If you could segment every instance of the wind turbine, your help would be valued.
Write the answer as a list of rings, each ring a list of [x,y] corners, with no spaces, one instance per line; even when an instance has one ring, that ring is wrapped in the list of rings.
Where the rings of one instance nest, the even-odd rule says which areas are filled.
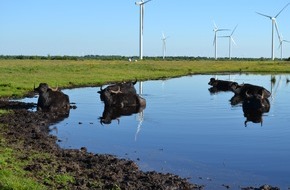
[[[163,54],[163,59],[165,59],[166,49],[166,40],[168,37],[169,36],[165,36],[163,32],[162,34],[162,40],[161,38],[162,42],[162,46]]]
[[[286,40],[284,40],[282,36],[281,34],[279,39],[280,43],[279,47],[281,50],[281,58],[280,58],[282,61],[283,57],[283,42],[285,42],[290,43],[290,41]]]
[[[229,38],[229,58],[231,61],[231,46],[232,42],[236,45],[235,41],[234,41],[233,37],[232,37],[238,25],[236,25],[236,26],[232,32],[229,36],[221,36],[219,37]]]
[[[280,58],[282,61],[283,57],[283,42],[285,42],[290,43],[290,41],[286,40],[284,40],[282,34],[279,33],[278,26],[276,22],[276,28],[278,36],[279,42],[279,47],[281,50],[281,55],[280,53],[281,56]]]
[[[141,0],[140,2],[135,2],[135,4],[140,6],[140,28],[139,43],[139,56],[142,61],[143,58],[143,29],[144,13],[144,4],[145,4],[150,1],[152,0],[149,0],[145,1]]]
[[[271,49],[272,47],[271,51],[272,49],[271,56],[272,60],[276,59],[274,57],[274,40],[275,26],[277,31],[278,30],[277,28],[276,19],[281,13],[290,3],[289,3],[287,4],[286,4],[280,12],[275,16],[274,17],[267,15],[257,12],[256,13],[262,16],[270,18],[272,22],[272,45]]]
[[[214,21],[214,29],[213,30],[215,34],[214,35],[214,40],[213,44],[215,47],[215,60],[217,60],[217,32],[222,31],[226,31],[229,29],[219,29],[215,23]]]

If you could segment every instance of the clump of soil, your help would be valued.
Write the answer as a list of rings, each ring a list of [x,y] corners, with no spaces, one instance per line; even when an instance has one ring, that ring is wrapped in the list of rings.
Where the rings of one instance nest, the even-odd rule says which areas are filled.
[[[32,158],[35,159],[23,168],[30,172],[39,182],[51,188],[63,188],[62,184],[52,183],[42,177],[44,172],[52,174],[68,174],[75,179],[66,184],[66,188],[71,189],[150,189],[203,189],[203,186],[192,184],[186,180],[172,174],[165,174],[154,172],[143,172],[139,170],[137,165],[132,161],[123,159],[119,159],[111,155],[103,155],[90,153],[86,151],[86,147],[79,150],[71,149],[62,149],[56,144],[57,138],[49,134],[49,125],[64,118],[50,113],[37,112],[33,112],[26,110],[35,106],[34,104],[28,104],[20,102],[4,101],[0,99],[0,109],[6,109],[13,110],[8,114],[0,115],[0,123],[6,127],[0,130],[6,141],[14,149],[30,153],[37,152],[50,156],[38,157]],[[30,159],[29,155],[21,154],[24,161]]]

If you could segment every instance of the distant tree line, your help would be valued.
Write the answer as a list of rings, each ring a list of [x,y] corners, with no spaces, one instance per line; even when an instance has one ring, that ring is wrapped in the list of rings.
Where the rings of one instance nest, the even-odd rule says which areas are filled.
[[[52,55],[44,56],[38,56],[34,55],[30,56],[26,55],[0,55],[0,60],[9,59],[15,59],[22,60],[20,59],[37,60],[77,60],[75,61],[82,60],[119,60],[134,61],[138,61],[140,57],[136,56],[129,56],[109,55],[95,55],[75,56],[70,56],[66,55],[62,56],[50,56]],[[181,61],[186,60],[190,61],[199,60],[214,60],[214,58],[212,57],[203,57],[197,56],[199,57],[185,56],[168,56],[164,59],[167,61]],[[233,57],[235,58],[231,58],[231,60],[244,61],[259,61],[272,60],[269,58],[263,58],[265,57],[257,58],[243,58]],[[146,56],[142,58],[145,60],[154,60],[159,61],[163,60],[163,56],[152,57]],[[225,57],[226,58],[220,58],[217,60],[225,61],[230,59]],[[282,60],[286,61],[290,61],[290,57]]]

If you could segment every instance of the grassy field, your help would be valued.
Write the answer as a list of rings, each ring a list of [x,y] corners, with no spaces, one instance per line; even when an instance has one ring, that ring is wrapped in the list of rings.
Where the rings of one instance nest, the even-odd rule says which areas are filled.
[[[81,60],[73,61],[75,60],[14,60],[0,60],[0,97],[19,97],[23,96],[28,92],[33,90],[34,83],[37,87],[40,82],[46,82],[52,87],[57,86],[65,88],[84,86],[96,86],[110,82],[128,80],[145,80],[152,79],[167,78],[193,74],[219,73],[224,72],[249,72],[264,73],[268,72],[275,73],[290,73],[290,62],[280,61],[214,61],[210,60],[192,61],[153,61],[145,60],[136,62],[120,61]]]

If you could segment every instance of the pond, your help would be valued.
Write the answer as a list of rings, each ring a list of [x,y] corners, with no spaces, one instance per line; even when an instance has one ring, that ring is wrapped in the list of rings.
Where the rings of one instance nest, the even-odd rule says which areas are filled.
[[[58,137],[60,146],[64,148],[77,148],[86,147],[90,152],[115,155],[120,158],[130,159],[136,162],[142,170],[147,171],[154,170],[165,173],[170,172],[189,179],[192,183],[205,184],[207,189],[226,189],[222,185],[229,185],[233,190],[245,186],[258,186],[268,184],[286,189],[290,186],[290,104],[289,100],[290,88],[289,82],[290,75],[254,75],[237,74],[233,75],[196,75],[170,79],[142,82],[142,97],[146,98],[147,106],[141,113],[121,117],[108,124],[101,124],[99,118],[103,115],[104,105],[101,101],[98,93],[99,87],[83,88],[64,90],[62,91],[70,96],[70,101],[75,103],[78,108],[70,110],[69,117],[51,127],[52,133]],[[248,122],[245,127],[245,119],[241,104],[233,106],[229,100],[235,95],[231,92],[210,93],[208,82],[211,77],[216,77],[221,80],[232,80],[241,83],[249,83],[262,86],[272,92],[272,96],[269,98],[271,106],[270,111],[262,115],[263,123]],[[141,83],[137,83],[135,87],[138,92]]]

